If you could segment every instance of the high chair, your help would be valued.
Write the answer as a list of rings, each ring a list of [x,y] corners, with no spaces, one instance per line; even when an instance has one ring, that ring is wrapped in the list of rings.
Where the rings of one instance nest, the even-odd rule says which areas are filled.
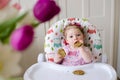
[[[117,76],[115,71],[113,67],[111,65],[102,62],[102,42],[100,37],[100,33],[97,30],[95,26],[90,23],[89,22],[86,18],[78,19],[80,18],[66,18],[68,19],[63,19],[57,22],[50,27],[46,34],[45,39],[45,46],[44,44],[45,50],[45,55],[44,53],[40,53],[38,56],[38,63],[34,64],[29,68],[26,71],[24,75],[24,80],[41,80],[39,79],[46,80],[117,80]],[[93,63],[77,66],[64,66],[59,64],[55,64],[54,61],[54,55],[56,54],[57,50],[63,46],[66,46],[67,44],[64,38],[63,34],[63,30],[65,26],[69,25],[70,24],[74,24],[81,25],[83,29],[85,37],[85,46],[89,47],[93,55]],[[77,76],[74,72],[77,70],[80,70],[84,72],[84,74],[78,74],[81,72],[77,72]]]

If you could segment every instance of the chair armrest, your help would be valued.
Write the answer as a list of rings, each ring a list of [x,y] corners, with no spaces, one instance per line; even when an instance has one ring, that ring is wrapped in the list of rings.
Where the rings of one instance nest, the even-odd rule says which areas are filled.
[[[45,57],[45,53],[39,53],[37,60],[38,64],[40,62],[45,62],[46,61]]]

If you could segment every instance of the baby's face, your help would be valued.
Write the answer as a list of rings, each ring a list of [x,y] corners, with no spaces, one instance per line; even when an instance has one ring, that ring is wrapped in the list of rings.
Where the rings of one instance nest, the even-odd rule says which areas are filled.
[[[75,41],[76,42],[80,42],[83,43],[83,33],[78,29],[70,28],[72,29],[67,30],[66,34],[66,38],[67,44],[68,42],[70,46],[74,46]]]

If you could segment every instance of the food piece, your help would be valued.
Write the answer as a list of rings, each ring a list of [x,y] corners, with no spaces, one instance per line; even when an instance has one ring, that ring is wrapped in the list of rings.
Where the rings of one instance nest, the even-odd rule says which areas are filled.
[[[77,42],[74,43],[74,47],[79,47],[83,45],[83,43],[77,41]]]
[[[62,58],[64,58],[66,54],[64,50],[65,49],[60,48],[62,49],[58,49],[58,54],[60,54]]]
[[[79,75],[84,75],[86,73],[82,70],[76,70],[72,72],[74,73],[72,74]]]

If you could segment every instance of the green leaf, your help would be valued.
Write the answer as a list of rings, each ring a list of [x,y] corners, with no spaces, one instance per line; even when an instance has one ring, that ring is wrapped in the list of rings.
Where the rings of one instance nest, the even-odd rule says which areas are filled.
[[[2,43],[7,43],[5,42],[9,40],[7,40],[16,27],[17,23],[21,20],[26,16],[28,12],[25,13],[19,16],[12,19],[10,19],[1,23],[0,24],[0,39]]]
[[[8,44],[9,42],[9,38],[11,37],[8,37],[4,39],[1,39],[1,42],[4,44]]]
[[[6,28],[4,31],[0,33],[0,39],[4,39],[9,36],[10,36],[10,35],[15,28],[16,26],[16,24],[12,24],[14,25],[11,25],[11,27]]]
[[[18,23],[16,22],[18,22],[24,18],[27,14],[28,12],[25,13],[17,17],[4,21],[1,23],[0,24],[0,33],[4,31],[6,28],[11,27],[16,24]]]

